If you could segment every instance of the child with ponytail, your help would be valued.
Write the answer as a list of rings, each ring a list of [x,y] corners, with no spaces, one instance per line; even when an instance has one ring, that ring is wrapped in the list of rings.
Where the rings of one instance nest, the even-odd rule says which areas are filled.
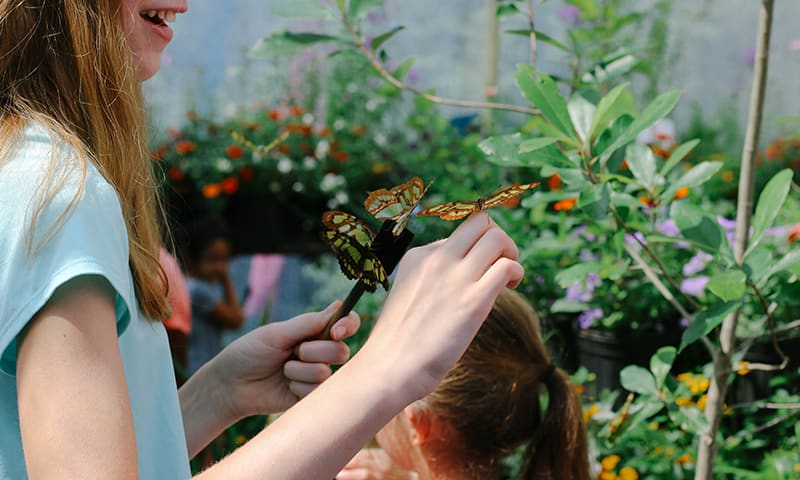
[[[519,478],[527,480],[589,480],[589,471],[586,434],[577,393],[567,374],[554,365],[542,340],[536,315],[528,303],[513,290],[505,290],[499,296],[485,322],[463,356],[432,393],[407,407],[379,432],[377,439],[382,449],[363,449],[337,477],[338,480],[369,479],[422,479],[502,479],[507,477],[502,460],[524,445],[523,462]],[[547,393],[547,407],[542,407],[542,393]]]

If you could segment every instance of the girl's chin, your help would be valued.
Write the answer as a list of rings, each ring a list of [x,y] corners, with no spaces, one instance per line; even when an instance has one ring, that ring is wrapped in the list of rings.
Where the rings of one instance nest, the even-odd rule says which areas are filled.
[[[136,78],[138,82],[143,82],[153,77],[159,70],[161,63],[161,54],[152,54],[154,55],[149,55],[137,63],[136,68]]]

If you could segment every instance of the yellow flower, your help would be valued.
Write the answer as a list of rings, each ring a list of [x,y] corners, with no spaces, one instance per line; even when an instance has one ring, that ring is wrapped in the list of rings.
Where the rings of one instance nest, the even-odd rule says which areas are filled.
[[[648,428],[651,430],[655,431],[659,429],[659,425],[658,422],[652,422],[648,424]]]
[[[677,375],[676,379],[681,382],[684,383],[688,382],[688,381],[692,380],[693,376],[690,372],[685,372],[678,375]]]
[[[600,412],[600,407],[596,404],[591,405],[588,409],[584,410],[583,414],[584,424],[588,424],[593,417],[595,415]]]
[[[691,398],[685,397],[680,397],[675,400],[675,402],[678,406],[685,407],[689,407],[693,405]]]
[[[653,451],[654,454],[658,455],[664,452],[664,447],[662,446],[657,446]]]
[[[675,453],[675,449],[671,447],[665,449],[665,456],[668,457],[672,457]]]
[[[685,465],[692,462],[693,458],[690,454],[687,453],[682,455],[675,460],[676,462],[677,463],[681,465]]]
[[[733,181],[735,177],[733,172],[729,170],[727,170],[722,173],[722,178],[725,182],[729,183]]]
[[[750,369],[748,367],[751,363],[747,361],[742,361],[738,363],[738,367],[736,371],[737,374],[742,376],[746,375],[750,373]]]
[[[619,473],[619,480],[638,480],[638,473],[634,468],[630,467],[623,467]]]
[[[601,460],[601,464],[603,471],[611,471],[617,466],[621,459],[618,455],[609,455]]]
[[[599,480],[618,480],[618,478],[616,474],[612,472],[608,472],[604,471],[605,472],[601,472],[599,476]]]
[[[697,408],[701,410],[704,410],[707,402],[707,395],[703,394],[697,401]]]

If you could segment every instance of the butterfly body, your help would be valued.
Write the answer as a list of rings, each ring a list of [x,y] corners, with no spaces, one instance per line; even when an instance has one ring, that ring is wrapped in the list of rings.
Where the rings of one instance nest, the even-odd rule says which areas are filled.
[[[395,222],[392,232],[394,236],[398,236],[402,233],[415,209],[430,186],[432,182],[425,186],[422,180],[418,177],[414,177],[409,182],[387,189],[381,189],[369,192],[368,197],[364,204],[366,210],[378,220],[382,221],[391,220]]]
[[[486,197],[482,197],[475,201],[459,201],[449,202],[431,207],[423,210],[418,213],[419,216],[437,216],[444,220],[452,221],[461,219],[473,213],[487,210],[506,203],[512,200],[527,190],[538,186],[539,182],[522,184],[516,183],[506,187],[497,190]]]
[[[357,217],[349,213],[338,211],[325,211],[321,220],[329,230],[324,231],[322,235],[323,240],[329,245],[335,254],[341,269],[348,278],[358,280],[362,283],[367,291],[374,292],[379,284],[388,290],[388,274],[380,261],[371,250],[370,246],[375,237],[374,231],[366,224]]]

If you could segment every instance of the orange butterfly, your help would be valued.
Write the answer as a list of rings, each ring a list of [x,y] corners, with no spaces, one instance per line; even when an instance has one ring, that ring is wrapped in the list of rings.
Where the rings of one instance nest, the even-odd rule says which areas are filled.
[[[450,221],[461,219],[475,212],[485,211],[489,209],[506,203],[514,199],[526,190],[539,186],[539,182],[532,183],[522,184],[517,183],[500,189],[485,197],[481,197],[476,201],[459,201],[449,202],[428,208],[418,213],[419,216],[438,216],[442,219]]]
[[[418,176],[405,183],[388,189],[381,189],[369,192],[367,199],[364,203],[365,209],[379,221],[390,220],[396,221],[392,232],[396,237],[402,233],[419,202],[433,182],[426,186]]]

